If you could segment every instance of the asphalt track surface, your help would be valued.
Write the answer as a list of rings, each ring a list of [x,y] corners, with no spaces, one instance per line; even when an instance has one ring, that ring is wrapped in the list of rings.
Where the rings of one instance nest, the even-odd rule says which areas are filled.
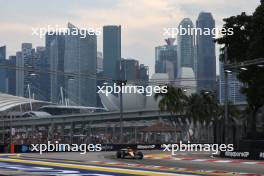
[[[171,159],[169,160],[164,157],[158,157],[161,156],[166,156],[166,153],[158,154],[162,152],[145,152],[146,158],[142,160],[128,159],[115,159],[115,152],[103,152],[89,153],[82,155],[78,153],[45,153],[41,155],[36,153],[32,153],[19,155],[0,155],[0,175],[46,175],[89,176],[107,176],[140,175],[177,175],[181,176],[190,175],[241,175],[258,176],[264,174],[264,162],[256,164],[251,161],[242,163],[240,162],[225,162],[229,159],[213,158],[208,154],[204,153],[185,153],[184,155],[180,154],[177,156],[178,160]],[[185,158],[189,158],[192,157],[192,160]],[[210,158],[209,162],[205,161]],[[214,160],[214,162],[210,162],[210,160]]]

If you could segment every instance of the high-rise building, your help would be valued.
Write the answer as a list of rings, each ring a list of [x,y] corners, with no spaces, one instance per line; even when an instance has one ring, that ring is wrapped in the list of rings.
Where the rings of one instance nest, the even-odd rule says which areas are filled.
[[[97,57],[97,38],[95,34],[87,34],[85,38],[83,38],[79,35],[65,35],[65,42],[64,65],[64,71],[68,73],[72,73],[76,76],[73,78],[69,78],[71,77],[65,79],[65,87],[67,96],[69,100],[70,104],[76,105],[87,106],[97,106],[96,99],[96,69],[97,65],[96,61]],[[77,28],[73,25],[69,23],[68,27],[72,34],[73,29],[75,32]]]
[[[185,35],[181,34],[179,34],[177,39],[178,53],[178,67],[189,67],[194,68],[194,39],[195,37],[193,33],[187,33],[187,31]],[[190,18],[185,18],[180,22],[179,27],[180,28],[182,28],[186,30],[194,28],[194,26]]]
[[[128,59],[122,59],[121,62],[120,78],[123,80],[127,80],[130,81],[135,84],[143,86],[147,86],[148,85],[149,75],[149,68],[143,64],[139,64],[139,61],[135,59],[130,58]]]
[[[149,67],[144,65],[145,64],[140,64],[139,69],[139,80],[146,81],[146,83],[149,79]]]
[[[234,72],[228,74],[228,100],[234,104],[242,104],[246,103],[246,96],[244,95],[240,92],[241,88],[243,85],[237,78],[237,74]],[[219,88],[219,100],[220,104],[224,104],[225,100],[225,73],[223,63],[220,63],[220,71]]]
[[[22,57],[24,65],[21,67],[27,69],[33,68],[33,51],[32,44],[30,43],[22,43]],[[32,96],[29,93],[31,89],[29,88],[33,85],[31,84],[34,78],[31,77],[31,73],[27,71],[22,72],[24,73],[23,85],[22,89],[23,91],[23,95],[21,96],[27,97]]]
[[[53,72],[49,77],[50,77],[50,98],[51,102],[56,103],[63,103],[64,97],[62,97],[61,90],[63,91],[65,87],[64,80],[65,78],[63,74],[58,74],[58,72],[64,73],[64,63],[65,43],[65,36],[63,35],[58,35],[50,42],[48,52],[49,50],[49,60],[50,70],[55,71],[57,72]]]
[[[16,72],[16,95],[19,96],[23,97],[24,95],[24,70],[20,69],[17,69]],[[22,56],[22,52],[20,51],[16,53],[16,67],[19,68],[23,68],[24,66],[24,60]]]
[[[178,65],[177,46],[175,45],[174,44],[175,39],[173,38],[169,38],[165,40],[167,44],[168,45],[159,46],[155,48],[155,73],[168,73],[169,75],[169,79],[172,80],[178,77],[178,71],[177,69]]]
[[[97,52],[97,73],[99,73],[103,72],[103,53],[101,52]]]
[[[103,29],[103,62],[104,74],[105,76],[115,80],[119,79],[120,64],[121,58],[121,26],[104,26]]]
[[[32,48],[32,44],[30,43],[22,43],[22,50],[16,53],[16,67],[18,68],[16,71],[16,95],[19,96],[28,97],[40,100],[44,99],[43,91],[45,91],[42,87],[41,89],[40,80],[40,74],[35,71],[40,69],[40,61],[42,58],[43,53],[45,52],[45,48],[43,47],[37,47],[37,49]]]
[[[30,43],[22,43],[22,48],[21,52],[17,52],[16,59],[16,64],[17,68],[25,68],[23,69],[17,69],[16,72],[16,92],[17,96],[28,97],[29,97],[28,87],[29,89],[31,81],[30,75],[31,76],[29,72],[24,70],[25,69],[33,68],[32,67],[32,60],[33,56],[32,49],[32,44]]]
[[[178,27],[180,31],[185,30],[185,33],[180,33],[179,32],[177,41],[178,55],[178,69],[177,67],[178,73],[178,77],[179,81],[174,84],[179,85],[186,88],[186,94],[189,95],[196,92],[197,84],[196,86],[195,67],[194,46],[195,42],[194,41],[195,37],[195,33],[191,32],[194,27],[194,26],[190,18],[184,18],[180,23]]]
[[[204,90],[215,91],[216,89],[216,62],[215,49],[214,36],[212,32],[208,35],[202,34],[201,35],[197,34],[196,40],[197,44],[197,67],[198,91]],[[202,30],[209,29],[212,31],[215,26],[215,21],[213,18],[212,14],[207,12],[201,12],[196,22],[196,26],[197,28],[201,28]]]
[[[49,101],[49,91],[48,87],[49,83],[47,79],[46,78],[46,74],[43,73],[48,71],[45,68],[45,66],[47,61],[46,52],[46,48],[42,46],[37,46],[39,47],[36,47],[34,55],[34,62],[35,60],[34,66],[35,68],[40,70],[40,73],[36,73],[35,76],[35,80],[39,81],[36,83],[35,84],[37,88],[37,90],[38,91],[34,92],[35,96],[35,99],[46,101]]]
[[[6,46],[1,46],[0,49],[0,61],[6,60]]]
[[[50,52],[51,46],[50,46],[52,41],[56,38],[57,35],[56,34],[52,34],[46,33],[45,38],[45,55],[43,59],[41,59],[41,67],[42,73],[40,78],[41,82],[41,87],[42,87],[46,90],[45,93],[46,94],[45,96],[47,101],[52,101],[51,98],[52,97],[51,92],[51,76],[54,74],[45,73],[48,71],[46,70],[51,70],[51,60],[50,56],[51,54]],[[47,84],[42,84],[45,83]]]
[[[27,45],[27,43],[25,43],[25,49],[22,43],[22,54],[26,54],[24,55],[23,60],[24,58],[24,68],[29,70],[24,72],[24,97],[32,98],[40,100],[43,97],[40,88],[40,82],[39,78],[40,76],[37,72],[33,71],[29,71],[30,69],[37,70],[40,68],[40,59],[37,55],[36,51],[33,47],[32,49],[32,44]],[[24,53],[24,49],[26,50],[25,51],[25,53]]]
[[[8,94],[15,95],[16,95],[16,70],[14,69],[8,69],[7,73],[8,83]],[[11,66],[15,67],[16,65],[16,56],[9,56],[9,60],[8,58],[7,63],[10,67]]]
[[[132,59],[122,59],[121,62],[121,68],[120,75],[122,80],[135,80],[139,79],[139,64],[138,60]]]
[[[7,69],[3,67],[0,67],[0,92],[2,92],[6,93],[7,91],[7,80],[6,73]],[[5,65],[6,63],[6,46],[2,46],[1,48],[0,46],[0,65]]]

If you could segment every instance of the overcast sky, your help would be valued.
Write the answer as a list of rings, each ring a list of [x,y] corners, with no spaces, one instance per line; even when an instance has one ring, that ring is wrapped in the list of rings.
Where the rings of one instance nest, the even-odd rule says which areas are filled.
[[[198,16],[199,12],[204,11],[211,12],[216,22],[216,27],[221,27],[223,18],[239,14],[244,11],[251,14],[259,4],[260,0],[168,0],[41,0],[0,0],[0,45],[7,45],[7,51],[8,55],[15,54],[16,51],[20,50],[22,42],[32,42],[34,47],[44,45],[44,40],[36,36],[32,36],[32,28],[41,27],[47,27],[47,25],[65,27],[68,21],[80,28],[97,28],[106,25],[122,25],[122,57],[127,58],[134,58],[149,66],[152,74],[154,70],[155,54],[154,50],[155,46],[164,45],[163,28],[170,27],[177,27],[180,21],[185,17],[191,18],[194,24]],[[102,35],[98,37],[98,51],[102,51]]]

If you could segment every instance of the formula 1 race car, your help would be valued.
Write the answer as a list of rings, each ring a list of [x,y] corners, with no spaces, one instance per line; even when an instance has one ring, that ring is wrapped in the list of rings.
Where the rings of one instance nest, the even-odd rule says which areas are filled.
[[[144,156],[142,152],[140,151],[135,150],[131,148],[124,148],[126,149],[121,149],[117,151],[116,156],[118,158],[125,159],[123,158],[138,159],[143,159]]]

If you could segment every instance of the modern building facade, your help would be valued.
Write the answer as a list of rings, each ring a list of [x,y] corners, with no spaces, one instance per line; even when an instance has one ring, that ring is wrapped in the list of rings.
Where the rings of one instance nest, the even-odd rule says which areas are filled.
[[[144,65],[145,64],[140,64],[139,69],[139,80],[146,81],[146,83],[149,79],[149,67]]]
[[[19,96],[23,97],[24,95],[24,71],[20,69],[17,69],[16,72],[16,95]],[[16,52],[16,67],[19,68],[23,67],[24,65],[24,61],[22,57],[22,53],[23,52],[20,51]]]
[[[135,59],[130,58],[128,59],[122,59],[121,62],[120,77],[122,80],[126,80],[131,81],[136,84],[145,85],[149,84],[148,83],[149,77],[149,68],[143,64],[139,64],[139,61]]]
[[[121,68],[120,75],[122,80],[138,80],[139,78],[139,64],[138,60],[134,59],[122,59],[121,62]]]
[[[0,60],[3,61],[1,60],[6,60],[6,46],[1,46],[0,49]]]
[[[97,38],[95,34],[91,36],[91,34],[82,39],[80,35],[65,35],[65,42],[64,65],[64,71],[68,73],[72,73],[76,75],[74,78],[65,78],[65,87],[68,100],[69,98],[69,103],[74,105],[85,106],[97,106],[96,99],[96,69],[97,65],[96,61],[97,57]],[[69,23],[68,27],[71,31],[77,28]]]
[[[16,95],[16,70],[14,69],[8,69],[7,73],[8,83],[8,94],[15,95]],[[9,59],[7,60],[7,64],[13,67],[17,66],[16,65],[16,56],[9,56]]]
[[[185,35],[181,35],[179,34],[177,39],[178,53],[178,66],[181,67],[189,67],[194,68],[194,39],[195,37],[193,33],[186,33]],[[182,28],[187,30],[193,28],[194,28],[194,26],[190,18],[184,18],[180,23],[178,28]]]
[[[196,36],[197,52],[197,69],[198,89],[199,93],[202,90],[215,91],[216,89],[216,60],[215,49],[214,36],[211,32],[209,35],[198,35]],[[203,30],[207,28],[208,28],[212,31],[213,28],[215,28],[215,21],[213,18],[212,14],[208,12],[201,12],[196,22],[196,26],[197,28],[201,28]]]
[[[168,73],[169,75],[169,79],[172,80],[176,78],[177,78],[178,74],[178,69],[177,71],[178,66],[178,62],[177,47],[178,46],[174,45],[175,40],[174,38],[170,38],[165,40],[167,44],[162,46],[159,46],[155,48],[155,73]]]
[[[41,72],[36,71],[41,69],[41,61],[44,57],[45,53],[45,47],[41,47],[33,48],[31,43],[22,43],[22,47],[20,51],[16,53],[16,68],[17,66],[16,73],[16,95],[19,96],[41,100],[45,100],[45,91],[46,91],[44,87],[41,87],[40,80]]]
[[[30,73],[24,70],[27,69],[28,69],[32,67],[31,61],[33,57],[32,49],[33,51],[32,44],[30,43],[22,43],[21,51],[17,52],[16,57],[16,67],[18,68],[16,71],[16,95],[18,96],[25,97],[29,97],[28,88],[28,87],[30,84],[31,79],[30,78]],[[25,69],[22,69],[23,67]],[[19,69],[20,67],[21,69]],[[27,96],[26,94],[27,92]]]
[[[43,73],[41,75],[41,83],[45,83],[47,84],[41,86],[44,87],[46,91],[46,100],[48,101],[52,101],[51,98],[52,97],[51,92],[51,76],[54,74],[45,73],[45,70],[51,70],[51,57],[50,59],[51,52],[50,54],[51,45],[52,41],[56,38],[56,34],[51,35],[47,33],[46,32],[45,39],[45,46],[46,50],[45,52],[45,56],[43,60],[41,60],[41,68],[43,71]]]
[[[119,79],[119,74],[121,58],[121,26],[116,26],[110,25],[112,26],[104,26],[103,29],[103,60],[104,76],[112,79],[115,80]]]
[[[6,75],[7,69],[3,67],[0,67],[0,92],[5,93],[7,92],[7,77]],[[0,65],[5,65],[6,63],[6,46],[2,46],[1,48],[0,46]]]
[[[35,80],[37,76],[37,80],[39,82],[35,85],[37,86],[36,99],[45,101],[49,101],[49,91],[48,86],[49,88],[49,83],[46,77],[47,74],[43,74],[48,71],[45,68],[47,60],[46,52],[46,48],[42,46],[37,46],[39,47],[36,47],[34,55],[35,64],[34,64],[36,68],[40,70],[40,72],[36,74]]]
[[[236,104],[242,104],[246,103],[246,96],[241,93],[240,91],[243,85],[237,78],[237,74],[234,72],[228,74],[228,99],[231,103]],[[219,102],[220,104],[224,104],[225,100],[225,73],[223,63],[220,63],[220,69],[219,88]]]
[[[54,103],[56,103],[65,104],[64,99],[64,97],[62,97],[61,90],[63,91],[65,87],[64,80],[65,78],[63,74],[59,74],[58,72],[63,73],[64,71],[64,63],[65,43],[65,36],[63,35],[58,35],[50,42],[49,47],[49,60],[50,70],[55,71],[54,73],[49,76],[50,78],[50,101]]]
[[[196,85],[197,83],[195,79],[195,75],[194,71],[192,67],[181,67],[180,77],[179,75],[180,79],[181,78],[178,85],[183,88],[184,88],[184,90],[186,94],[186,95],[190,96],[191,94],[196,93],[197,85]]]
[[[103,72],[103,53],[101,52],[97,52],[97,73],[99,73]]]

